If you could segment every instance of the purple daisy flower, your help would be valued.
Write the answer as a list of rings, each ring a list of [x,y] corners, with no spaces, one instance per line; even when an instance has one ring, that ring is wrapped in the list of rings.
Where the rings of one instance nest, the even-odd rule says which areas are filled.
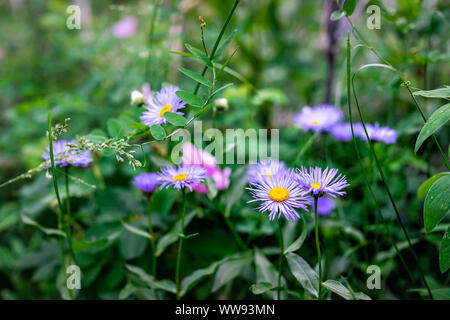
[[[85,167],[89,165],[93,161],[90,150],[81,151],[77,151],[73,150],[66,144],[69,143],[65,140],[61,140],[52,142],[55,166],[64,167],[68,166],[79,167]],[[50,161],[49,145],[46,148],[47,152],[42,155],[42,158],[46,161]],[[74,143],[73,139],[70,143]],[[47,169],[50,165],[46,167]]]
[[[282,213],[288,221],[294,221],[300,219],[300,216],[294,208],[298,208],[307,211],[306,206],[311,203],[311,198],[307,196],[306,192],[300,188],[295,180],[294,173],[290,170],[285,170],[270,178],[262,179],[257,183],[251,185],[248,189],[254,199],[249,201],[250,202],[260,201],[261,203],[258,209],[261,213],[269,210],[269,220],[274,220],[276,216],[279,219]]]
[[[271,178],[280,172],[286,171],[286,166],[284,162],[281,162],[271,159],[267,160],[262,160],[258,162],[258,163],[254,165],[247,171],[248,181],[251,184],[255,184],[259,182],[263,179],[267,177]]]
[[[298,182],[304,189],[307,193],[311,193],[315,196],[321,197],[326,194],[334,198],[338,195],[344,195],[346,192],[341,190],[348,186],[349,186],[344,175],[341,174],[337,175],[338,169],[333,168],[328,170],[328,166],[324,171],[319,167],[311,168],[310,166],[309,171],[303,166],[297,173]]]
[[[159,180],[159,175],[156,173],[142,173],[142,174],[135,176],[133,180],[133,184],[143,192],[145,193],[149,193],[153,191],[158,185],[160,183]]]
[[[178,190],[180,190],[186,187],[191,191],[193,190],[193,186],[197,185],[204,181],[207,177],[205,169],[199,166],[185,166],[183,165],[178,167],[168,166],[161,169],[161,173],[158,173],[159,178],[158,179],[161,184],[161,189],[166,188],[173,187]]]
[[[352,134],[351,128],[351,124],[349,122],[346,122],[342,123],[338,123],[331,127],[330,132],[333,136],[335,138],[338,140],[343,141],[349,141],[353,139]],[[361,123],[354,123],[353,126],[354,132],[356,137],[361,137],[364,135],[364,131],[363,127]]]
[[[374,125],[368,124],[366,124],[367,134],[368,132],[369,138],[373,141],[378,141],[383,142],[387,144],[392,144],[396,142],[397,140],[397,133],[395,129],[392,129],[387,126],[383,127],[380,127],[378,122],[377,121]],[[368,140],[367,139],[363,129],[362,133],[362,137],[364,140]]]
[[[317,209],[317,213],[320,215],[327,215],[331,213],[334,210],[335,206],[334,201],[331,199],[326,197],[322,197],[318,199]]]
[[[328,130],[335,124],[340,122],[343,118],[343,114],[342,110],[338,109],[333,105],[323,104],[324,105],[319,105],[312,108],[307,106],[302,109],[300,113],[296,114],[293,121],[305,131],[311,130],[315,132]]]
[[[150,127],[150,126],[155,125],[167,124],[167,120],[164,116],[164,113],[171,112],[183,115],[183,113],[177,111],[185,107],[186,103],[176,96],[175,92],[179,91],[178,87],[169,85],[169,86],[164,87],[151,98],[148,99],[148,106],[146,106],[147,112],[146,110],[140,118],[142,123]]]

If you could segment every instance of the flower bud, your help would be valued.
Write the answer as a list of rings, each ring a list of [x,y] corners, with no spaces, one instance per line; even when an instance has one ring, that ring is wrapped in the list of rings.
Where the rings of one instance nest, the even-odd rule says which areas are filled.
[[[131,105],[134,106],[138,106],[138,107],[142,106],[145,102],[145,97],[140,91],[136,90],[133,90],[131,94]]]
[[[219,112],[226,111],[230,108],[229,107],[228,100],[225,98],[217,98],[219,99],[215,99],[215,106],[216,108]]]

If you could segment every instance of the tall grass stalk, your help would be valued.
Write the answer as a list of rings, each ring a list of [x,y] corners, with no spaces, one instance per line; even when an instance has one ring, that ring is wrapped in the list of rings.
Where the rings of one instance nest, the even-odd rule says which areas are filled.
[[[279,242],[280,244],[280,253],[278,271],[277,293],[277,299],[280,300],[281,290],[281,281],[283,265],[284,251],[284,244],[283,233],[280,219],[278,219]]]
[[[63,208],[59,193],[55,165],[54,161],[53,146],[53,142],[51,120],[51,111],[48,114],[48,128],[49,150],[50,160],[52,173],[52,177],[55,194],[58,203],[57,218],[58,229],[63,232]],[[62,268],[63,268],[62,272],[65,280],[67,280],[66,273],[66,265],[65,252],[64,241],[61,239],[59,239],[60,248],[61,250]],[[67,287],[67,283],[65,283],[67,290],[68,296],[72,301],[72,294],[71,290]]]
[[[322,285],[322,270],[321,255],[319,238],[318,217],[317,209],[318,203],[318,196],[314,196],[314,213],[315,233],[315,239],[317,255],[319,272],[318,277],[319,286],[318,289],[318,300],[322,299],[321,298],[321,294],[322,290],[321,291]]]
[[[354,80],[357,73],[350,77],[351,73],[350,58],[351,49],[350,36],[348,33],[347,40],[347,96],[349,111],[348,109],[353,139],[353,142],[360,166],[362,170],[362,164],[354,132],[351,105],[351,91],[350,86],[352,87],[356,105],[358,110],[359,117],[362,124],[370,147],[370,151],[374,159],[385,189],[388,195],[395,212],[397,220],[400,225],[405,237],[407,240],[409,248],[416,262],[418,263],[418,259],[414,249],[413,248],[409,235],[402,221],[398,210],[392,195],[388,186],[382,169],[374,150],[373,144],[368,135],[365,124],[356,94],[354,84]],[[418,267],[423,282],[431,299],[433,298],[430,288],[420,267]],[[379,206],[376,199],[367,177],[363,174],[366,183],[379,211]],[[379,214],[389,234],[390,230],[385,221],[380,210]],[[394,247],[398,255],[401,256],[395,241],[393,241]],[[401,258],[404,265],[407,268],[403,258]],[[408,270],[408,273],[411,277],[411,274]]]
[[[148,231],[150,235],[150,239],[149,239],[152,252],[152,274],[156,279],[157,265],[157,261],[156,246],[155,239],[152,222],[151,220],[152,214],[152,198],[153,193],[147,197],[147,214],[148,222]]]

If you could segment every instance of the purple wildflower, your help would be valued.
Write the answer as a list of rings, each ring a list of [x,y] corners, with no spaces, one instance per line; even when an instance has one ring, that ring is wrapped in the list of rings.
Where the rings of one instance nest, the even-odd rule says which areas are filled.
[[[317,213],[320,215],[326,215],[330,214],[333,209],[334,211],[335,206],[334,201],[331,199],[326,197],[322,197],[318,199]]]
[[[159,177],[157,173],[142,173],[142,174],[135,176],[133,180],[133,184],[143,192],[148,193],[152,192],[158,185],[159,183]]]
[[[186,187],[191,191],[193,190],[192,186],[198,185],[206,179],[206,170],[199,166],[185,166],[184,165],[177,167],[169,166],[162,168],[160,173],[158,173],[159,177],[158,179],[161,184],[161,189],[170,187],[174,187],[175,189],[180,190]]]
[[[163,116],[167,112],[171,112],[183,115],[183,113],[177,111],[185,107],[186,103],[179,98],[175,94],[179,89],[178,87],[170,85],[162,88],[152,99],[148,99],[148,106],[146,106],[147,112],[146,110],[140,118],[142,123],[150,127],[155,124],[159,125],[167,123],[167,119]]]
[[[303,166],[298,172],[297,179],[298,177],[298,182],[304,189],[307,193],[311,193],[315,196],[321,197],[326,194],[334,198],[338,195],[344,195],[346,192],[341,190],[348,186],[349,186],[344,175],[341,174],[337,175],[338,169],[333,168],[328,170],[328,166],[324,171],[319,167],[311,168],[310,166],[309,171]]]
[[[114,24],[112,28],[112,32],[115,37],[118,38],[126,38],[130,37],[134,35],[137,29],[138,25],[138,20],[133,16],[128,16]]]
[[[307,211],[306,206],[311,203],[311,198],[307,196],[306,192],[299,187],[295,180],[294,173],[290,170],[283,170],[283,171],[275,175],[271,178],[267,177],[252,185],[248,189],[254,199],[249,201],[250,202],[260,201],[261,203],[258,209],[261,213],[269,210],[269,220],[274,220],[276,216],[279,219],[282,213],[288,221],[292,221],[300,219],[300,216],[294,208],[298,208]]]
[[[268,160],[262,160],[258,162],[258,163],[254,165],[247,171],[248,181],[251,185],[259,182],[264,178],[268,177],[271,178],[280,172],[286,171],[286,166],[284,162],[280,162],[276,160],[270,159]]]
[[[66,144],[69,143],[65,140],[61,140],[52,142],[55,166],[64,167],[68,166],[79,167],[86,167],[93,161],[90,150],[81,151],[77,151],[73,150]],[[46,148],[47,152],[42,155],[42,158],[46,161],[50,161],[49,145]],[[74,143],[73,139],[70,143]],[[49,165],[47,168],[51,166]]]
[[[333,105],[323,104],[312,108],[307,106],[302,109],[300,113],[296,114],[293,121],[305,131],[311,130],[315,132],[320,131],[324,131],[328,130],[337,123],[339,123],[343,118],[343,114],[342,110],[338,109]]]
[[[369,138],[373,141],[378,141],[383,142],[387,144],[392,144],[396,142],[397,140],[397,133],[395,129],[392,129],[387,126],[383,127],[380,127],[378,122],[377,121],[374,125],[368,124],[366,124],[367,134],[368,132]],[[364,130],[362,133],[362,138],[367,141],[367,137],[365,135]]]
[[[342,141],[349,141],[353,139],[351,128],[351,126],[349,122],[343,122],[345,123],[340,123],[336,124],[330,129],[330,133],[332,134],[335,139]],[[353,126],[355,137],[360,137],[361,139],[364,135],[364,131],[363,127],[361,123],[354,123]]]

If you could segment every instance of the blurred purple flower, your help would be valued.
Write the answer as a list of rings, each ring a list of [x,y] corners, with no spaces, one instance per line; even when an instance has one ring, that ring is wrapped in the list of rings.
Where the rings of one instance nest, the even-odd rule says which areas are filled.
[[[67,143],[66,139],[52,142],[55,166],[64,167],[70,166],[77,167],[86,167],[93,161],[90,150],[80,151],[71,150]],[[50,161],[49,146],[46,147],[47,152],[42,155],[42,158],[46,161]],[[74,142],[72,139],[71,143]],[[47,169],[50,165],[46,167]]]
[[[324,131],[328,130],[333,126],[338,123],[343,119],[343,114],[342,110],[338,109],[332,105],[325,104],[312,107],[305,106],[301,111],[294,116],[294,123],[301,127],[305,131],[311,130],[315,132],[320,131]]]
[[[114,24],[112,28],[112,32],[114,36],[115,37],[120,39],[125,38],[127,38],[133,36],[136,32],[138,25],[138,19],[133,16],[128,16]]]
[[[326,215],[330,214],[335,207],[334,201],[331,199],[326,197],[322,197],[318,199],[318,204],[317,213],[320,215]]]
[[[133,184],[137,187],[143,192],[148,193],[152,192],[158,185],[159,183],[158,177],[159,179],[159,177],[157,173],[142,173],[141,175],[135,176],[133,180]]]
[[[374,125],[368,124],[366,124],[367,134],[368,132],[369,138],[373,141],[378,141],[383,142],[387,144],[392,144],[396,142],[397,140],[397,133],[395,129],[392,129],[387,126],[383,127],[380,127],[378,122],[377,121]],[[367,139],[363,130],[362,135],[363,140],[367,140]]]
[[[353,139],[352,135],[351,126],[349,122],[345,122],[343,123],[338,123],[331,127],[330,132],[333,136],[335,138],[338,140],[343,141],[349,141]],[[355,137],[358,137],[363,138],[364,134],[364,130],[361,123],[354,123],[353,126]]]
[[[262,180],[266,178],[271,178],[277,174],[287,170],[284,162],[280,162],[276,160],[271,159],[267,160],[262,160],[250,167],[248,171],[247,170],[248,182],[251,184],[259,183]]]

